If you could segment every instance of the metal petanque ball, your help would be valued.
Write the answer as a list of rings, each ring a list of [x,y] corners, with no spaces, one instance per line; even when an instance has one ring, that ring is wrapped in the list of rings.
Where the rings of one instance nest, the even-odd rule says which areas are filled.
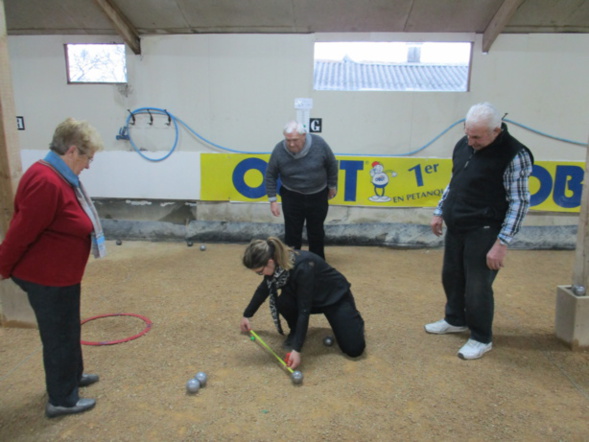
[[[197,393],[201,386],[200,382],[195,378],[193,378],[188,381],[186,385],[187,392],[192,394]]]
[[[187,241],[187,245],[188,247],[192,247],[193,246],[193,242],[191,241]]]
[[[291,379],[294,385],[295,384],[301,384],[303,381],[304,376],[303,376],[302,372],[301,372],[297,370],[291,373]]]
[[[584,296],[586,293],[586,289],[584,286],[580,285],[573,285],[572,288],[573,293],[577,296]]]
[[[206,247],[205,245],[201,245],[200,248],[201,251],[206,251]]]
[[[116,240],[116,245],[120,246],[121,244],[122,246],[122,241],[119,239]]]
[[[198,372],[195,376],[194,378],[199,381],[200,385],[200,386],[204,388],[206,385],[208,377],[206,373],[202,372]]]
[[[329,347],[333,345],[334,341],[334,338],[331,336],[327,336],[323,339],[323,343],[324,345]]]

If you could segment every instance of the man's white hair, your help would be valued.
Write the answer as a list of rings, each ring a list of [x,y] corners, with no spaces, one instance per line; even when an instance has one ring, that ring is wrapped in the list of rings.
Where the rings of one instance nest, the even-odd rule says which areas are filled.
[[[501,128],[502,120],[501,114],[499,112],[491,103],[484,102],[473,105],[466,114],[465,123],[477,124],[480,123],[486,124],[489,129],[493,130],[497,128]]]
[[[296,132],[300,134],[306,134],[306,130],[302,123],[293,120],[285,124],[283,132],[285,134],[292,134]]]

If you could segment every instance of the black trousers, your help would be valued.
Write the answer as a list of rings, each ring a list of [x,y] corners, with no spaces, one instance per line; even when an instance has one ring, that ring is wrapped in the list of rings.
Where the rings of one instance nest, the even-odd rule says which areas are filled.
[[[447,300],[445,311],[445,320],[452,325],[469,327],[472,339],[484,343],[490,343],[492,339],[492,328],[494,313],[494,294],[492,286],[498,271],[489,269],[486,262],[486,255],[496,241],[499,229],[489,226],[465,233],[458,233],[446,230],[445,241],[444,260],[442,274],[442,281]]]
[[[64,287],[54,287],[41,285],[18,279],[12,278],[26,293],[35,314],[43,347],[43,358],[45,373],[46,387],[50,403],[57,406],[72,407],[79,401],[78,384],[83,372],[83,361],[81,343],[80,299],[81,291],[81,284]]]
[[[312,314],[324,314],[332,329],[336,340],[342,352],[351,357],[358,357],[364,352],[366,344],[365,342],[364,321],[356,307],[352,293],[348,292],[343,299],[334,305],[320,309],[316,309],[312,310]],[[295,332],[298,315],[298,311],[296,298],[282,295],[278,298],[277,306],[279,312],[285,319],[290,329],[291,334]]]
[[[301,250],[302,244],[302,237],[303,227],[306,222],[307,236],[310,251],[325,259],[324,250],[324,241],[325,237],[324,224],[328,211],[328,188],[314,194],[306,195],[297,192],[291,191],[282,186],[280,192],[282,200],[282,207],[285,224],[285,243],[292,248]]]

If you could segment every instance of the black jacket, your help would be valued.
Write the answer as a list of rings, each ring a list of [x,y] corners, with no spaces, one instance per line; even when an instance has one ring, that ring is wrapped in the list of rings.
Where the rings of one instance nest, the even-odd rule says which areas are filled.
[[[342,299],[350,289],[351,285],[342,274],[328,264],[318,256],[313,253],[305,251],[296,251],[294,267],[290,272],[286,286],[282,287],[280,296],[295,297],[298,311],[296,330],[292,344],[294,350],[301,351],[307,332],[310,314],[320,312],[322,308],[334,305]],[[249,318],[253,316],[268,297],[269,291],[265,278],[257,288],[249,304],[245,310],[243,316]]]

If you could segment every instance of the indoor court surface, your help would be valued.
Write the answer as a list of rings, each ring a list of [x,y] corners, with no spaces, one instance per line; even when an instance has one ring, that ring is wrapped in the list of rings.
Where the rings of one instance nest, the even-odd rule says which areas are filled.
[[[571,284],[575,251],[509,251],[505,267],[495,281],[494,349],[478,361],[462,361],[455,354],[468,338],[467,334],[426,335],[422,325],[443,318],[444,298],[440,281],[442,249],[405,250],[371,247],[326,247],[327,261],[350,280],[358,308],[366,321],[367,352],[356,361],[342,356],[337,346],[325,347],[322,339],[331,333],[323,316],[313,316],[303,352],[303,385],[294,385],[274,356],[238,331],[241,315],[261,277],[240,265],[245,244],[206,244],[206,250],[180,242],[124,242],[119,246],[109,240],[107,259],[90,259],[83,282],[82,319],[112,314],[83,323],[83,341],[102,343],[126,339],[124,343],[83,346],[86,372],[100,374],[100,382],[82,390],[82,396],[98,399],[94,411],[49,420],[44,417],[45,390],[40,339],[35,329],[0,328],[0,441],[372,441],[492,441],[589,441],[589,352],[573,352],[554,336],[556,287]],[[251,322],[256,331],[279,356],[285,354],[265,303]],[[185,383],[200,370],[208,374],[208,385],[192,395],[186,393]],[[143,336],[127,340],[147,329]]]

